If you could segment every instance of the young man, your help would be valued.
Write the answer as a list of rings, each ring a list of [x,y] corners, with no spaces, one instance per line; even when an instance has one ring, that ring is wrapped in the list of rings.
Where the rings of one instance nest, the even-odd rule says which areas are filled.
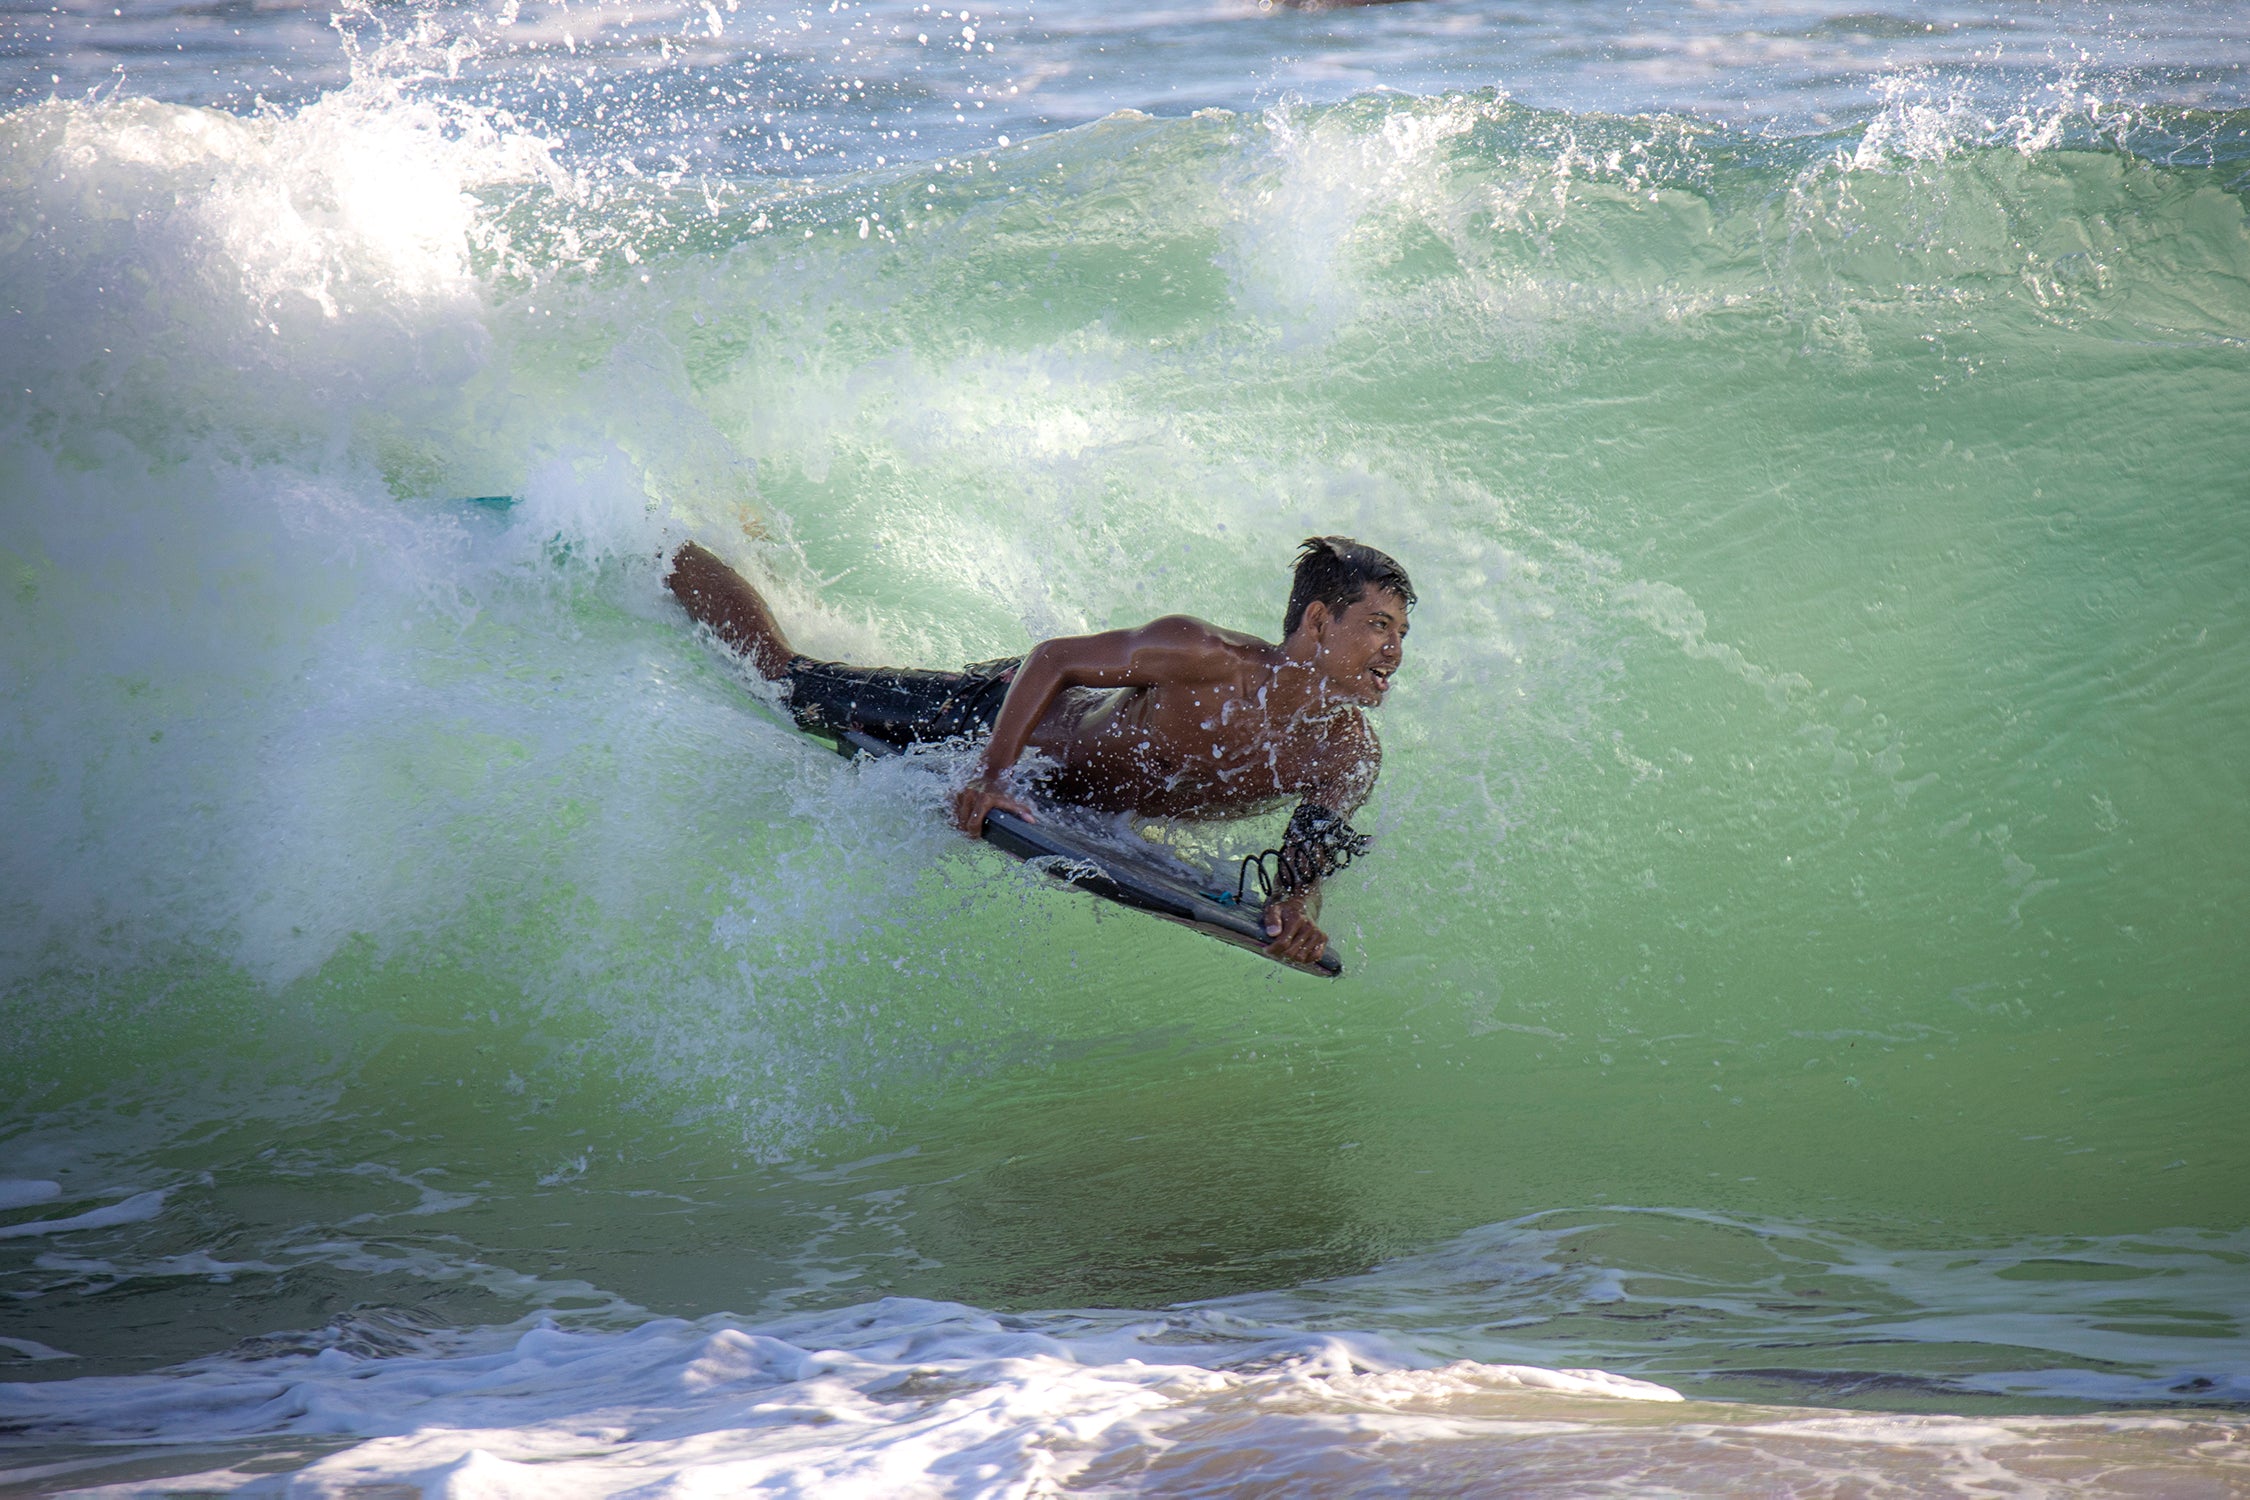
[[[1401,660],[1415,593],[1405,572],[1391,557],[1345,537],[1317,537],[1302,543],[1279,645],[1178,614],[1134,628],[1047,640],[1024,657],[978,664],[957,673],[851,667],[795,654],[762,597],[715,556],[691,541],[678,549],[667,584],[688,610],[767,679],[788,684],[792,716],[807,730],[860,732],[900,746],[988,734],[978,772],[954,797],[953,821],[972,838],[995,807],[1037,820],[1007,787],[1026,748],[1051,761],[1041,789],[1056,799],[1112,811],[1202,819],[1247,817],[1299,798],[1270,878],[1266,925],[1273,957],[1302,962],[1317,959],[1327,939],[1315,923],[1321,880],[1367,846],[1346,821],[1373,790],[1382,751],[1361,710],[1382,703]]]

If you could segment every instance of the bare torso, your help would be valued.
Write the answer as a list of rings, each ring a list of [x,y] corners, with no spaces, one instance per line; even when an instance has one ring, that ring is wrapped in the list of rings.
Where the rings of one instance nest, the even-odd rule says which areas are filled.
[[[1282,714],[1269,707],[1270,688],[1282,657],[1278,649],[1251,636],[1223,632],[1240,669],[1214,681],[1170,685],[1067,689],[1056,696],[1031,733],[1030,746],[1055,764],[1044,783],[1054,796],[1077,803],[1162,817],[1225,818],[1253,815],[1300,796],[1331,805],[1356,806],[1374,780],[1380,750],[1359,708],[1346,704]]]

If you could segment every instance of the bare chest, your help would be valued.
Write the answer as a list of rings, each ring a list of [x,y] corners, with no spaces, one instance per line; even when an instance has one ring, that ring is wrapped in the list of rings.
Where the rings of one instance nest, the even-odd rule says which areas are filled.
[[[1049,733],[1035,738],[1062,766],[1069,793],[1099,804],[1186,815],[1250,811],[1304,791],[1314,781],[1330,747],[1327,723],[1281,722],[1235,693],[1206,688],[1200,689],[1131,689],[1067,695]]]

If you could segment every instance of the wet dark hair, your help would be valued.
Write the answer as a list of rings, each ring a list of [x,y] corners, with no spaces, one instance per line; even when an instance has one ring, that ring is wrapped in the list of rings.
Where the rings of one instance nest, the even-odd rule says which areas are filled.
[[[1416,602],[1416,594],[1403,567],[1387,554],[1343,536],[1312,537],[1301,542],[1283,628],[1284,638],[1296,630],[1309,604],[1318,599],[1338,614],[1360,600],[1371,586],[1395,592],[1410,609]]]

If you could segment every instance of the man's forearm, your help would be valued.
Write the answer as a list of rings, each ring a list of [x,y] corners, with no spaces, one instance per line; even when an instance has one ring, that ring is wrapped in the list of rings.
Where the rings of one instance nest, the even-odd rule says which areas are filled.
[[[982,775],[990,781],[1005,776],[1021,756],[1036,726],[1062,685],[1062,677],[1045,642],[1031,650],[1018,670],[997,717],[983,757]]]
[[[1300,891],[1317,903],[1317,892],[1324,877],[1348,865],[1369,847],[1370,839],[1357,833],[1343,817],[1309,800],[1294,812],[1277,853],[1274,889],[1276,896],[1294,899]]]

